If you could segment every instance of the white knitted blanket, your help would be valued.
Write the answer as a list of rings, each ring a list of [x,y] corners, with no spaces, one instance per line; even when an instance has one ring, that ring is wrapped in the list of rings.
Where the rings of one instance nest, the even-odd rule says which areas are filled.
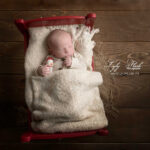
[[[93,72],[84,70],[84,71],[77,69],[65,69],[63,70],[55,71],[48,76],[43,78],[43,77],[32,76],[33,94],[33,102],[32,109],[33,107],[32,116],[33,121],[31,125],[35,132],[36,131],[45,133],[62,132],[68,132],[75,131],[90,130],[99,129],[105,127],[108,123],[105,114],[103,104],[100,98],[98,86],[103,82],[101,74],[98,72]]]
[[[25,91],[25,95],[26,103],[32,115],[32,121],[31,125],[34,131],[45,133],[61,132],[80,131],[90,130],[95,129],[99,129],[107,126],[108,122],[105,113],[102,101],[100,95],[98,87],[103,81],[101,73],[92,71],[91,63],[92,63],[93,49],[95,42],[91,39],[99,30],[94,28],[91,32],[90,29],[84,25],[66,25],[64,26],[53,26],[30,28],[29,31],[30,35],[29,44],[25,57],[25,74],[26,78]],[[43,61],[47,55],[47,50],[45,41],[48,34],[55,29],[62,29],[70,33],[72,37],[74,46],[77,51],[83,56],[87,65],[88,70],[70,69],[58,70],[45,77],[35,76],[35,71],[37,68]]]

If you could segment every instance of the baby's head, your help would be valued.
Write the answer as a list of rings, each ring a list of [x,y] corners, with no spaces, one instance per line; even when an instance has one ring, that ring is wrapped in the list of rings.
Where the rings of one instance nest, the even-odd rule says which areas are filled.
[[[70,56],[72,56],[74,52],[74,49],[71,36],[68,32],[58,29],[57,29],[55,30],[54,30],[48,35],[47,40],[48,50],[50,54],[57,58],[64,58]]]

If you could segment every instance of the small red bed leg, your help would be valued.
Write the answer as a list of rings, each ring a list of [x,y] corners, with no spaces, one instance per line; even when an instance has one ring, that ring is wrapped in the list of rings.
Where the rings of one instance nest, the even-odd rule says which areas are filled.
[[[104,136],[108,135],[109,133],[107,129],[100,129],[99,131],[98,129],[98,134]]]
[[[24,133],[21,137],[21,142],[23,142],[21,143],[30,142],[32,139],[31,135],[32,136],[30,132],[26,132],[28,133]]]

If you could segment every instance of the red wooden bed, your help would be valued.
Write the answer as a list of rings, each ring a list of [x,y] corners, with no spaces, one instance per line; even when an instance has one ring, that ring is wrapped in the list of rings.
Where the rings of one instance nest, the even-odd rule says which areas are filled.
[[[90,13],[85,16],[60,16],[54,17],[40,18],[32,20],[28,20],[26,21],[23,19],[19,19],[15,20],[15,23],[21,33],[23,34],[24,38],[24,52],[26,52],[28,45],[30,36],[28,30],[29,27],[38,27],[45,26],[62,25],[81,24],[85,24],[85,25],[90,27],[92,31],[92,29],[94,24],[95,17],[96,19],[96,14],[94,13]],[[29,128],[28,131],[22,134],[21,139],[22,142],[29,142],[32,140],[50,139],[65,138],[69,138],[81,136],[85,136],[94,134],[98,133],[100,135],[108,135],[108,130],[105,128],[96,130],[86,131],[76,132],[58,133],[49,134],[41,133],[37,133],[32,130],[31,125],[31,114],[29,111],[28,124]],[[94,71],[94,63],[92,60],[92,66]]]

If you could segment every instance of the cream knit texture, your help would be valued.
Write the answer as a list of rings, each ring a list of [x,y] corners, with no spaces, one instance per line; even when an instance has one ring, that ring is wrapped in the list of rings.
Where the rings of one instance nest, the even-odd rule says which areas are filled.
[[[33,130],[39,132],[45,133],[64,132],[82,131],[98,129],[108,126],[108,121],[106,117],[102,99],[101,99],[98,86],[103,83],[103,79],[101,73],[99,72],[92,71],[91,63],[92,63],[93,50],[95,43],[92,39],[95,33],[99,33],[99,29],[94,29],[90,32],[90,28],[84,25],[65,25],[63,26],[53,26],[30,28],[29,31],[30,36],[29,43],[25,57],[25,74],[26,78],[25,89],[25,97],[27,105],[32,115],[32,120],[31,125]],[[85,60],[88,70],[74,69],[66,69],[55,71],[45,77],[37,76],[35,72],[38,67],[43,61],[48,54],[46,43],[46,38],[49,33],[55,29],[61,29],[66,31],[70,33],[72,37],[75,50],[81,54]]]

